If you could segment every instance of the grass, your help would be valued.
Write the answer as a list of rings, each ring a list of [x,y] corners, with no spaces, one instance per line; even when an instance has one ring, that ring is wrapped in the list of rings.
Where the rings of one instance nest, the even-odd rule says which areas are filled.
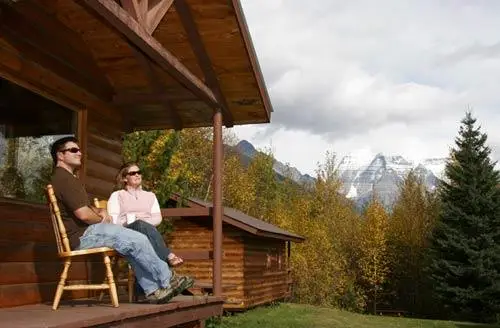
[[[262,307],[232,316],[224,317],[219,327],[228,328],[263,328],[267,327],[280,328],[307,328],[311,327],[320,328],[432,328],[497,328],[500,326],[457,322],[414,319],[384,316],[363,315],[329,308],[324,308],[305,305],[291,304],[281,304],[276,306]]]

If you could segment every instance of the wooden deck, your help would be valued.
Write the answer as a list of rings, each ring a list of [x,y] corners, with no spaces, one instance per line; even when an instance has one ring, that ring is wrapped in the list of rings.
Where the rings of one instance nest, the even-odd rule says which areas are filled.
[[[52,311],[50,304],[39,304],[0,309],[0,326],[12,328],[50,328],[99,327],[149,327],[147,328],[181,326],[186,328],[191,327],[202,327],[205,319],[222,314],[223,299],[215,297],[189,296],[177,296],[171,302],[161,305],[156,305],[145,303],[130,303],[122,302],[118,308],[113,308],[109,303],[92,300],[79,300],[67,302],[63,302],[57,311]]]

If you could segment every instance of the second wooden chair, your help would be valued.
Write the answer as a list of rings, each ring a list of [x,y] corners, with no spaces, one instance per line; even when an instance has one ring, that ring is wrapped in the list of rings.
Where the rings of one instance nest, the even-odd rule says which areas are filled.
[[[133,302],[134,298],[134,287],[135,277],[132,269],[129,263],[127,266],[128,268],[127,279],[120,279],[118,278],[116,282],[121,285],[123,284],[127,284],[128,296],[129,302]],[[94,198],[94,206],[97,208],[107,209],[107,201],[105,200],[99,200],[98,198]],[[118,269],[114,271],[119,271],[119,258],[113,258],[113,263],[112,263],[115,268],[117,268]],[[102,300],[103,293],[101,293],[100,297]]]

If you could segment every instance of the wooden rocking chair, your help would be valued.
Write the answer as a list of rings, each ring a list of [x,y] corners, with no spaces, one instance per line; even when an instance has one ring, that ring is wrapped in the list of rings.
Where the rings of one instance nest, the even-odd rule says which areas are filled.
[[[52,309],[57,310],[63,291],[68,290],[104,290],[108,289],[110,293],[111,302],[114,307],[119,307],[119,302],[116,287],[112,270],[110,257],[114,257],[118,255],[112,248],[107,247],[103,247],[81,250],[72,251],[69,242],[64,224],[62,220],[57,200],[55,196],[53,187],[49,184],[47,187],[47,196],[49,204],[54,231],[56,237],[59,257],[64,259],[64,266],[56,292],[53,303]],[[99,284],[66,285],[66,281],[73,257],[80,256],[86,256],[92,254],[102,254],[104,263],[106,270],[106,277],[107,283]]]

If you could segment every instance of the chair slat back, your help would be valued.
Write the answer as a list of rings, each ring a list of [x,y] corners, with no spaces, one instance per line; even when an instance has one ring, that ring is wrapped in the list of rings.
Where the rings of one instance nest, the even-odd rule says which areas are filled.
[[[94,206],[97,208],[107,209],[107,200],[98,200],[98,198],[94,198]]]
[[[46,188],[47,193],[47,197],[49,205],[54,232],[56,238],[58,250],[59,254],[71,251],[69,240],[67,236],[66,229],[62,220],[60,211],[54,191],[53,187],[50,183]]]

